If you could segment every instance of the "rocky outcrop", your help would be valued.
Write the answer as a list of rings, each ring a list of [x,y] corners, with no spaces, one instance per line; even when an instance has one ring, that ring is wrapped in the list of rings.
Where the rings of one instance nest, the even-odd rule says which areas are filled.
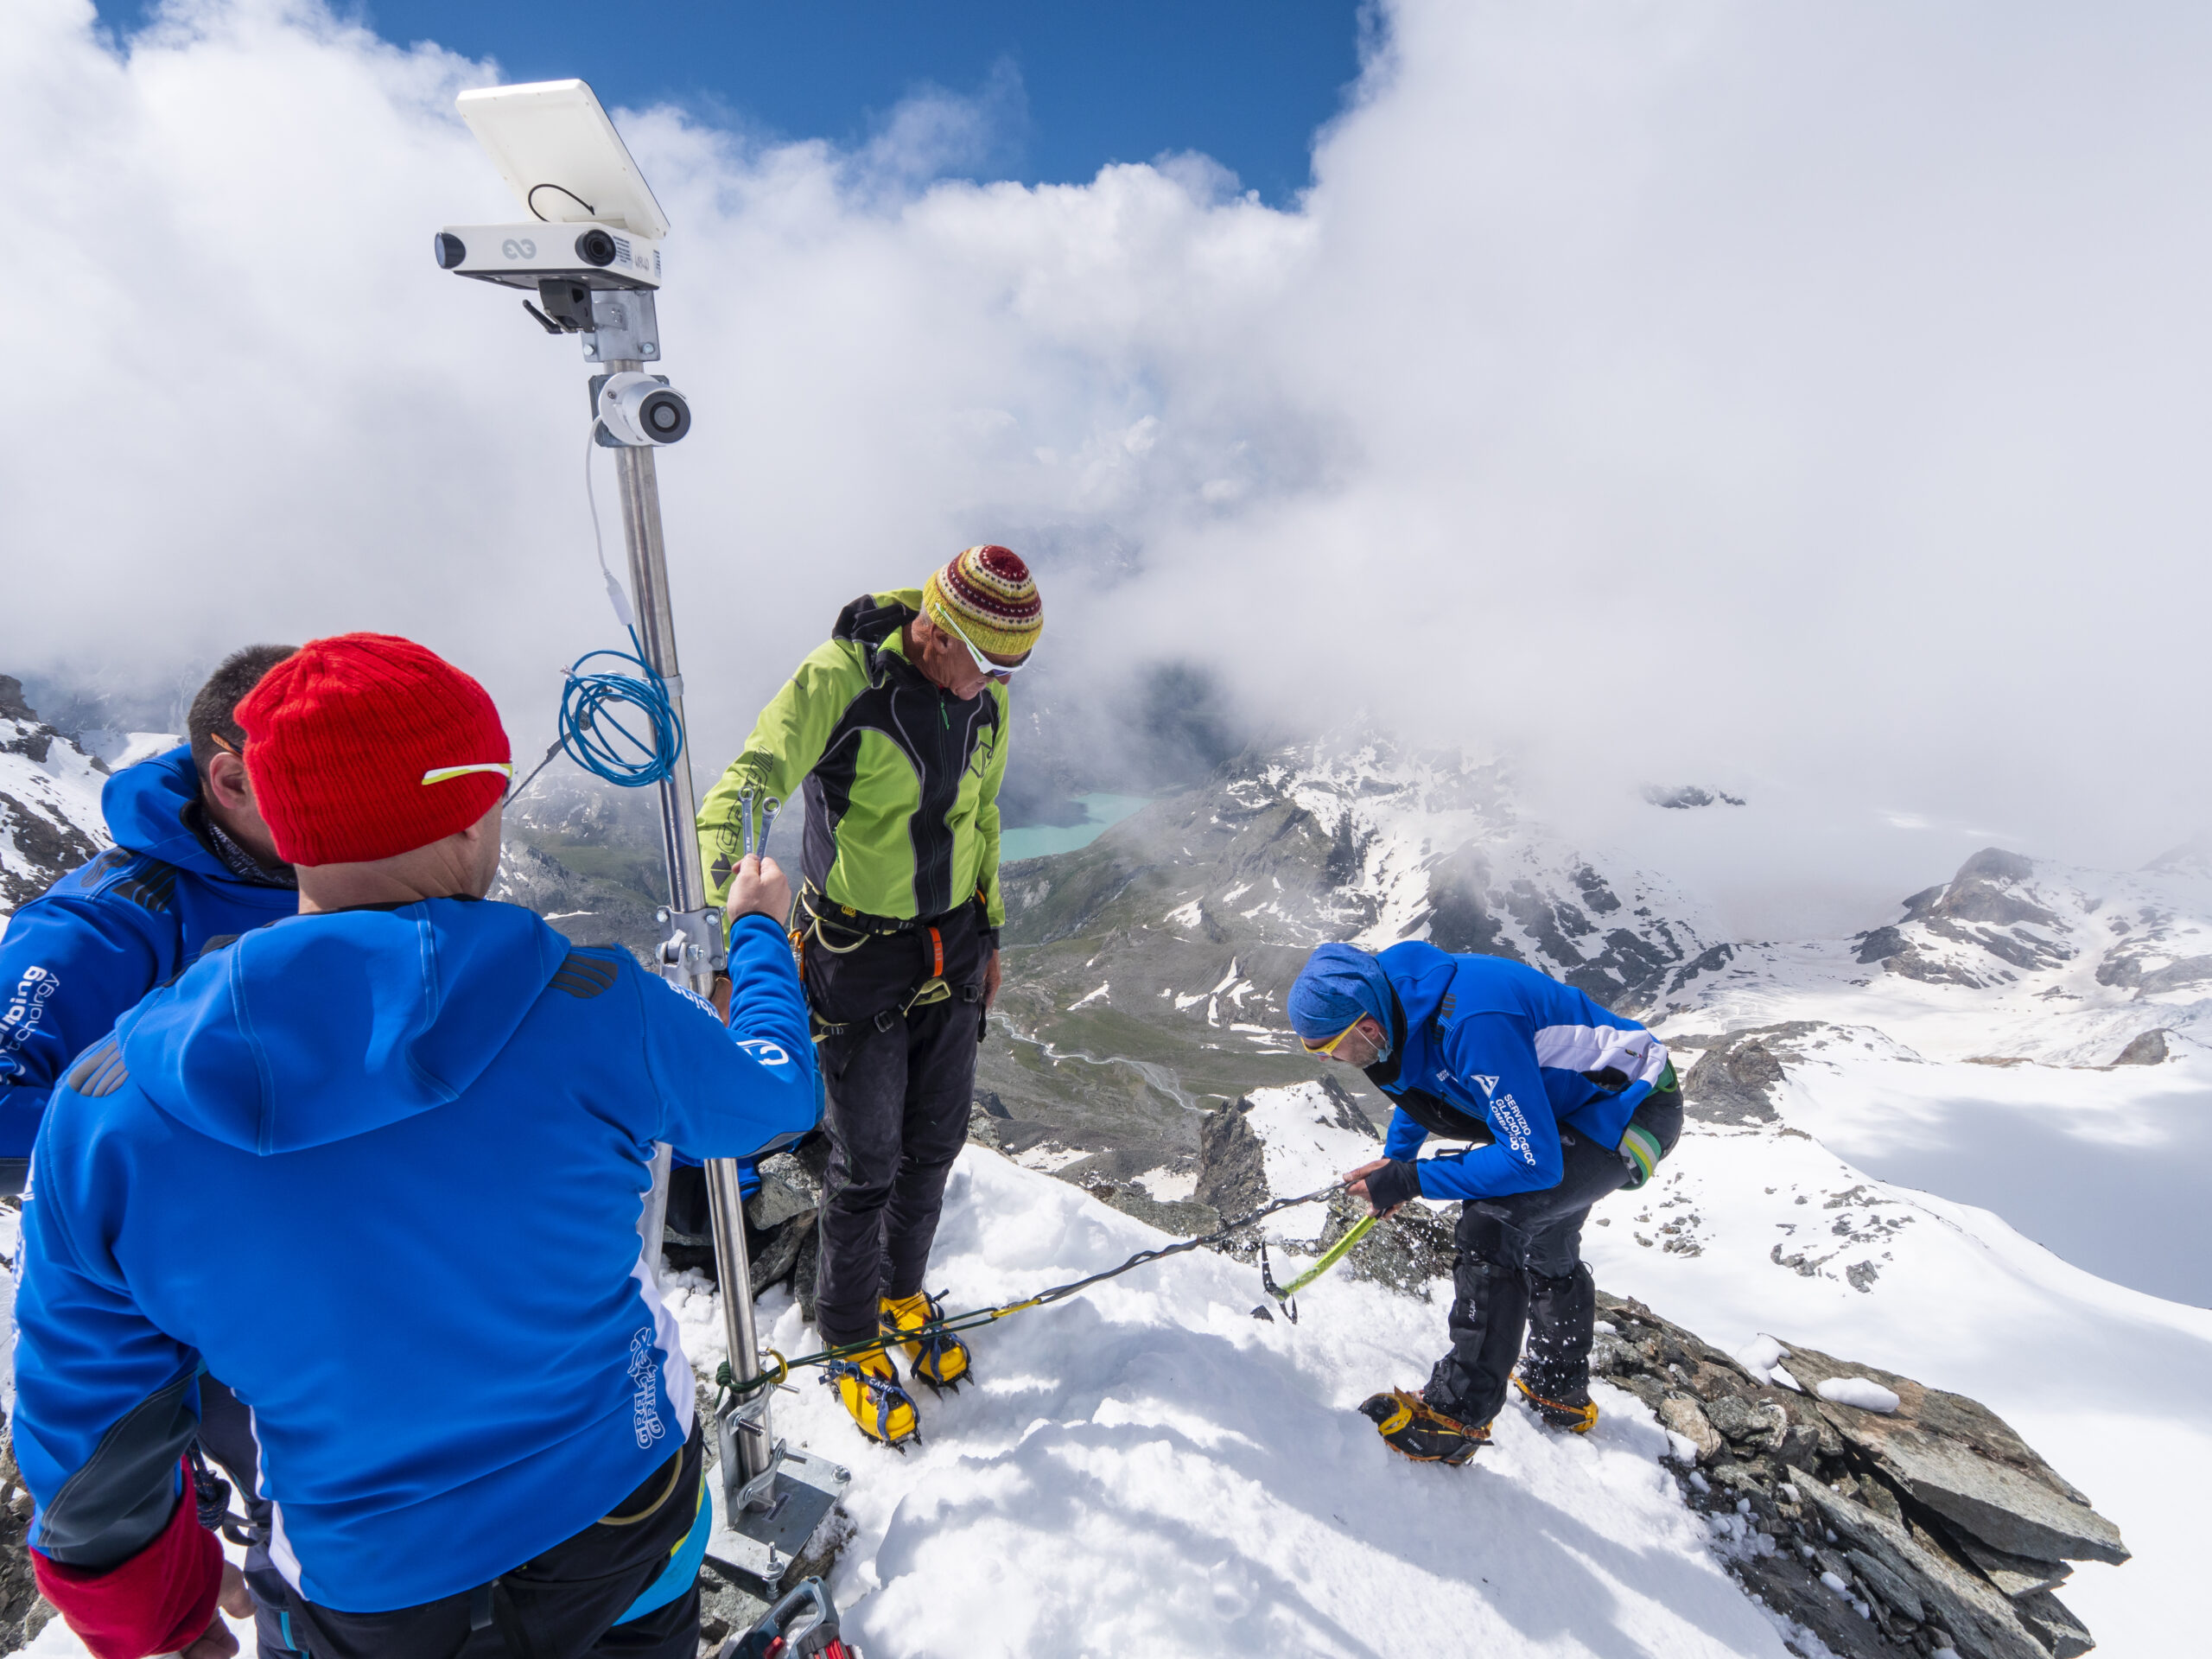
[[[1859,936],[1858,962],[1923,981],[1980,987],[2016,976],[2006,970],[2031,971],[2061,966],[2077,955],[2067,921],[2037,898],[2032,888],[2037,865],[2020,855],[1992,847],[1968,858],[1949,882],[1916,893],[1905,901],[1906,915],[1900,922]],[[1969,947],[1964,953],[1946,946]]]
[[[2072,1560],[2125,1561],[2129,1556],[2117,1529],[1986,1407],[1903,1376],[1770,1339],[1740,1357],[1723,1353],[1637,1302],[1602,1294],[1592,1372],[1643,1400],[1675,1438],[1676,1478],[1688,1503],[1709,1516],[1730,1570],[1769,1605],[1808,1627],[1844,1659],[1952,1650],[1962,1659],[2069,1659],[2093,1645],[2087,1632],[2051,1592],[2067,1579]],[[1875,1410],[1828,1395],[1854,1395],[1895,1408]]]
[[[106,841],[97,808],[98,787],[107,767],[82,752],[68,737],[41,721],[23,698],[20,681],[0,674],[0,918],[46,890],[57,878],[93,858]]]
[[[1732,1126],[1769,1124],[1779,1122],[1775,1091],[1784,1080],[1784,1064],[1800,1058],[1794,1049],[1803,1039],[1825,1028],[1821,1022],[1799,1020],[1738,1030],[1723,1035],[1668,1034],[1669,1051],[1697,1052],[1699,1057],[1682,1078],[1686,1113],[1699,1122]]]
[[[2164,1063],[2169,1057],[2165,1030],[2156,1028],[2139,1034],[2126,1045],[2112,1063],[2115,1065],[2153,1065]]]

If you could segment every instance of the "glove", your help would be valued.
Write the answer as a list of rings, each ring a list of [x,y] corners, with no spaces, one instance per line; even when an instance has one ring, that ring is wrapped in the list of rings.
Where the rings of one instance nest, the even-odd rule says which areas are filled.
[[[1376,1214],[1385,1213],[1421,1193],[1418,1171],[1414,1160],[1393,1160],[1365,1179],[1370,1206]]]

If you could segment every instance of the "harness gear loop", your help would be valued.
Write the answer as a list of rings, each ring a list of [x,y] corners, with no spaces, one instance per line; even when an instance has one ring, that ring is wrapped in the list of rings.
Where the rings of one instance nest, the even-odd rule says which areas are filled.
[[[643,1510],[627,1516],[607,1515],[594,1524],[613,1528],[626,1527],[637,1524],[652,1516],[666,1503],[674,1494],[683,1472],[683,1454],[680,1451],[669,1460],[670,1472],[668,1481],[662,1491]]]

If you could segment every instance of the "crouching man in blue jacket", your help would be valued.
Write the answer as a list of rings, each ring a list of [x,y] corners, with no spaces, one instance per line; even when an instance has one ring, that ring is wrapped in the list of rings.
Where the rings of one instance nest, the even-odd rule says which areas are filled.
[[[696,1570],[708,1529],[692,1373],[639,1234],[654,1141],[704,1157],[752,1155],[815,1126],[816,1087],[804,1006],[780,927],[789,889],[775,866],[747,859],[730,899],[730,1018],[644,970],[622,950],[575,948],[524,909],[489,901],[511,751],[493,707],[474,680],[405,639],[354,634],[306,645],[239,705],[246,766],[278,851],[298,868],[301,912],[213,951],[124,1015],[56,1086],[35,1148],[22,1224],[14,1449],[36,1504],[29,1540],[41,1589],[102,1659],[170,1652],[224,1659],[236,1648],[215,1611],[227,1569],[196,1515],[189,1461],[203,1369],[221,1376],[250,1413],[272,1521],[265,1596],[283,1606],[286,1639],[320,1659],[609,1655],[692,1659],[697,1643]],[[206,1250],[210,1217],[250,1228],[251,1249]]]
[[[1309,1053],[1363,1068],[1395,1105],[1382,1159],[1346,1174],[1351,1190],[1385,1216],[1414,1196],[1460,1201],[1450,1351],[1418,1396],[1401,1389],[1372,1396],[1362,1407],[1392,1447],[1415,1459],[1463,1464],[1481,1446],[1512,1382],[1548,1425],[1586,1433],[1599,1416],[1588,1392],[1588,1362],[1595,1322],[1594,1279],[1580,1257],[1580,1230],[1596,1199],[1618,1188],[1641,1186],[1680,1136],[1681,1096],[1665,1047],[1642,1027],[1528,966],[1497,957],[1449,955],[1424,942],[1408,942],[1375,955],[1343,944],[1319,946],[1293,986],[1287,1012]],[[1430,1135],[1469,1145],[1426,1160],[1416,1157]]]

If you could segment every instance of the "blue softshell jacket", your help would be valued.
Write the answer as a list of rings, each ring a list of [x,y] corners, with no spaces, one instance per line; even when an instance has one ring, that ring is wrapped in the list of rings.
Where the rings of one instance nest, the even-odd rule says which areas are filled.
[[[182,821],[182,811],[198,798],[198,781],[188,747],[181,747],[112,776],[103,789],[102,808],[114,846],[16,910],[0,940],[0,1160],[27,1159],[54,1084],[72,1059],[108,1033],[120,1014],[194,960],[211,941],[229,938],[296,912],[297,894],[290,888],[257,886],[235,878]]]
[[[173,1509],[177,1457],[196,1427],[200,1370],[219,1375],[252,1411],[264,1493],[275,1503],[273,1561],[310,1600],[344,1611],[384,1611],[469,1590],[591,1525],[680,1449],[693,1424],[694,1378],[638,1236],[656,1140],[702,1157],[744,1157],[786,1143],[817,1122],[817,1082],[804,1003],[781,928],[764,917],[742,917],[731,931],[731,1024],[614,948],[575,948],[524,908],[448,899],[279,920],[210,954],[129,1012],[57,1086],[32,1159],[18,1270],[16,1454],[36,1505],[29,1542],[58,1560],[101,1568],[141,1550]],[[209,1226],[227,1229],[235,1249],[205,1249]]]
[[[1389,1095],[1421,1089],[1489,1123],[1495,1143],[1421,1160],[1415,1166],[1423,1197],[1442,1199],[1480,1198],[1549,1189],[1562,1179],[1564,1168],[1558,1128],[1565,1123],[1605,1147],[1618,1147],[1631,1115],[1662,1077],[1669,1064],[1665,1046],[1637,1021],[1611,1013],[1581,992],[1506,957],[1447,954],[1424,942],[1406,942],[1377,957],[1403,1011],[1395,1078],[1382,1085]],[[1394,1112],[1384,1154],[1392,1160],[1414,1160],[1428,1133],[1402,1108]]]

